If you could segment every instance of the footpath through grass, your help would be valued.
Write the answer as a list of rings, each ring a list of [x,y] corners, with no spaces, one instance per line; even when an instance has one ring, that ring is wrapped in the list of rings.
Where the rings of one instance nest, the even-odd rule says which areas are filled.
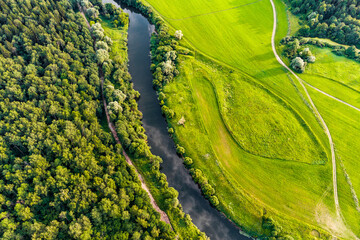
[[[315,64],[309,64],[306,69],[305,73],[300,76],[312,85],[332,95],[357,107],[360,107],[360,63],[342,56],[338,56],[332,52],[332,49],[328,48],[321,48],[313,46],[309,46],[311,50],[317,58]]]
[[[314,101],[327,124],[332,134],[333,140],[335,144],[338,169],[338,173],[339,183],[338,181],[339,198],[341,209],[345,221],[351,228],[355,234],[360,234],[360,209],[354,198],[355,196],[358,200],[360,196],[360,181],[359,174],[360,164],[359,159],[360,143],[359,139],[360,133],[360,112],[346,106],[322,94],[310,89],[311,95]]]
[[[338,184],[340,204],[345,223],[349,225],[355,234],[360,234],[360,229],[359,225],[360,219],[360,209],[358,200],[360,196],[360,179],[358,176],[360,165],[358,159],[360,152],[360,143],[359,139],[360,133],[360,112],[353,109],[326,96],[309,88],[311,95],[328,126],[333,138],[335,145],[339,180]],[[311,50],[315,55],[317,59],[316,63],[308,65],[304,74],[299,75],[305,80],[314,86],[332,95],[357,107],[360,107],[360,64],[353,60],[340,56],[335,55],[329,48],[322,48],[310,46]]]

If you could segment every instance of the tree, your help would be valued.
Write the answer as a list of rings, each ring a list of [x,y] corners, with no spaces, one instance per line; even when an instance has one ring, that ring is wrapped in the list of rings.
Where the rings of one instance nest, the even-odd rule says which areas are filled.
[[[121,140],[127,148],[135,144],[135,154],[142,154],[144,164],[153,164],[148,168],[156,181],[161,174],[158,169],[161,159],[155,158],[152,163],[148,158],[150,152],[141,123],[142,116],[137,107],[136,99],[140,95],[133,88],[126,64],[113,64],[108,52],[112,40],[104,36],[104,31],[99,23],[94,23],[91,28],[91,35],[84,24],[82,15],[73,11],[79,1],[13,1],[0,2],[0,107],[0,171],[2,175],[0,183],[0,201],[2,205],[0,213],[1,239],[110,239],[129,238],[136,232],[141,233],[140,237],[146,239],[151,229],[156,228],[160,239],[175,239],[174,232],[168,227],[164,226],[139,183],[138,176],[121,154],[122,149],[113,143],[110,133],[102,128],[98,116],[104,116],[99,66],[104,74],[105,87],[104,96],[111,110],[117,113],[115,117],[121,124],[116,124]],[[166,180],[162,178],[162,182],[156,182],[160,192],[165,193],[168,186]],[[101,1],[92,0],[92,3],[101,9]],[[88,1],[82,1],[85,7],[92,7]],[[98,53],[94,47],[94,39],[103,40],[95,45]],[[177,199],[171,199],[171,203],[176,205]],[[126,41],[125,34],[121,40]],[[100,67],[97,61],[104,64]]]
[[[109,48],[106,42],[102,41],[97,41],[99,42],[96,42],[95,48],[98,49],[103,49],[107,51],[109,51]]]
[[[193,160],[189,157],[185,157],[184,160],[185,165],[189,166],[193,164]]]
[[[300,73],[304,72],[305,68],[305,63],[302,58],[298,57],[294,58],[291,62],[291,67],[296,71]]]
[[[98,49],[96,52],[96,55],[97,61],[99,64],[103,64],[104,62],[109,60],[109,54],[107,50],[102,49]]]
[[[310,63],[314,63],[316,61],[316,57],[312,55],[307,57],[307,62]]]
[[[110,3],[106,3],[105,6],[106,11],[111,15],[115,15],[114,14],[116,10],[116,6]]]
[[[88,8],[86,12],[87,16],[91,19],[93,19],[93,20],[98,18],[99,14],[99,13],[98,9],[94,8]]]
[[[299,35],[302,36],[306,37],[310,36],[310,31],[311,31],[309,26],[305,24],[306,25],[301,26],[301,27],[298,32],[299,32]]]
[[[290,41],[286,46],[284,50],[284,52],[288,58],[292,58],[296,56],[297,56],[298,51],[300,47],[300,43],[298,39],[293,40],[295,41]]]
[[[185,154],[185,148],[181,147],[178,143],[176,146],[176,151],[180,156],[181,154],[181,156]]]
[[[71,222],[69,226],[69,235],[75,239],[79,239],[84,240],[91,239],[92,227],[90,220],[85,216],[81,216],[80,218]]]
[[[345,51],[345,54],[351,58],[356,58],[358,55],[358,51],[355,46],[350,46],[352,47],[348,47]]]
[[[103,39],[104,38],[104,34],[103,32],[99,30],[96,30],[92,32],[92,36],[98,41]]]
[[[93,7],[92,6],[91,2],[88,1],[90,0],[79,0],[81,6],[85,8]]]
[[[176,39],[177,38],[179,40],[181,40],[183,36],[183,34],[181,30],[176,30],[174,35]]]
[[[166,62],[163,62],[162,69],[163,73],[167,75],[168,75],[173,72],[174,68],[174,67],[171,60],[167,60]]]

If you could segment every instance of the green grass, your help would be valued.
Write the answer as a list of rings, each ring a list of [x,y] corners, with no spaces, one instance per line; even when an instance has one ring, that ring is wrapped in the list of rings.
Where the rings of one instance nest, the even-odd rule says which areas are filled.
[[[347,223],[355,233],[359,233],[360,212],[357,211],[349,185],[345,178],[344,170],[350,179],[354,191],[358,199],[360,196],[360,180],[358,176],[360,165],[358,160],[360,145],[358,138],[360,135],[360,113],[357,111],[328,97],[309,88],[312,96],[331,132],[335,144],[338,166],[339,186],[339,198],[343,215]],[[357,62],[348,58],[335,55],[329,48],[320,48],[311,46],[311,50],[315,55],[317,59],[315,63],[308,66],[305,73],[300,76],[314,86],[330,94],[355,106],[360,108],[360,84],[359,73],[360,64]]]
[[[316,57],[316,63],[308,65],[304,74],[300,74],[302,78],[314,86],[357,107],[360,107],[360,63],[342,56],[338,56],[332,52],[332,50],[328,48],[322,48],[310,46],[311,50]]]
[[[323,193],[331,182],[331,165],[312,165],[287,161],[271,160],[250,154],[240,148],[235,140],[231,137],[222,119],[216,95],[209,78],[217,79],[220,75],[224,79],[232,79],[233,75],[211,67],[196,60],[188,60],[183,63],[181,70],[181,76],[174,82],[166,86],[164,90],[167,96],[168,105],[175,110],[179,119],[184,116],[186,120],[185,127],[177,125],[177,117],[171,124],[175,126],[178,139],[186,148],[189,155],[196,159],[195,167],[202,169],[207,176],[211,176],[211,183],[215,185],[216,190],[221,202],[221,209],[227,213],[232,219],[250,232],[261,232],[261,218],[264,207],[269,212],[276,214],[282,220],[292,218],[293,224],[286,223],[286,229],[293,228],[301,228],[297,221],[305,221],[314,224],[314,210]],[[332,202],[331,194],[322,201],[331,208]],[[307,232],[296,233],[297,229],[293,234],[301,234],[302,239],[307,237]],[[237,78],[238,82],[245,81]],[[279,213],[286,211],[286,215]],[[301,202],[301,211],[298,209]],[[285,184],[289,181],[293,184]]]
[[[113,45],[111,46],[111,50],[110,57],[115,61],[120,64],[127,64],[128,62],[127,47],[127,32],[128,26],[116,28],[113,27],[110,20],[105,17],[101,16],[102,23],[101,21],[101,23],[103,28],[105,32],[105,35],[110,37],[113,41]]]
[[[229,217],[250,232],[261,232],[261,218],[265,208],[267,213],[274,216],[295,239],[304,239],[311,238],[310,233],[315,226],[334,230],[337,226],[332,222],[335,211],[332,188],[332,170],[331,161],[327,161],[324,165],[308,164],[323,162],[330,156],[328,139],[309,106],[303,89],[297,82],[292,80],[276,60],[271,50],[271,36],[273,24],[273,17],[270,2],[265,0],[255,1],[190,0],[185,3],[181,0],[147,0],[164,18],[173,29],[181,29],[185,37],[185,43],[195,49],[196,57],[184,60],[181,65],[181,76],[165,87],[164,91],[167,95],[167,105],[176,111],[177,118],[170,123],[175,127],[177,140],[185,147],[188,155],[192,157],[196,168],[201,168],[215,188],[221,203],[220,209]],[[345,184],[340,190],[339,195],[344,213],[352,227],[356,221],[353,204],[346,181],[339,169],[339,184]],[[277,0],[278,20],[277,42],[288,33],[288,21],[285,4]],[[350,94],[342,87],[352,82],[335,79],[336,88],[339,95],[356,98],[355,92]],[[175,124],[183,115],[186,120],[185,127]],[[353,172],[360,168],[355,168],[351,171],[347,170],[352,179]],[[290,23],[296,22],[295,16],[290,16]],[[344,164],[348,170],[350,165],[344,159]],[[352,149],[352,154],[356,154],[359,150]],[[344,128],[343,123],[339,123],[338,128]],[[296,161],[282,161],[277,158],[291,160]],[[358,234],[360,229],[353,228]]]
[[[340,162],[342,162],[351,181],[358,198],[360,197],[360,183],[359,172],[360,166],[359,157],[360,141],[358,140],[360,135],[360,112],[346,106],[320,93],[310,90],[310,92],[319,110],[327,124],[334,140],[336,151],[336,156],[338,164],[338,175],[340,179],[338,184],[339,192],[339,199],[343,215],[347,223],[351,226],[352,230],[356,233],[360,233],[360,212],[356,211],[354,202],[351,194],[349,185],[345,180],[343,169],[340,165]]]
[[[228,124],[229,128],[241,147],[247,151],[254,154],[270,158],[304,162],[311,163],[325,163],[327,159],[324,150],[306,123],[301,117],[279,98],[260,86],[255,84],[247,78],[235,73],[229,76],[229,81],[216,81],[217,76],[213,81],[219,90],[220,101],[223,111],[224,119]]]
[[[295,35],[300,28],[301,27],[299,23],[299,19],[288,10],[287,11],[289,27],[289,32],[288,32],[291,36]]]

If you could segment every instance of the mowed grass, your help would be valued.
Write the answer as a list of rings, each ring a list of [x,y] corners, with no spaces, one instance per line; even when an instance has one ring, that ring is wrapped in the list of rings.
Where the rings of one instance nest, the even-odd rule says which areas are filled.
[[[293,230],[295,235],[300,234],[298,238],[306,239],[311,229],[298,223],[303,221],[316,225],[315,214],[315,208],[320,201],[332,211],[332,198],[331,194],[322,199],[322,195],[331,183],[331,165],[313,165],[287,161],[271,160],[251,154],[241,149],[238,144],[228,131],[222,119],[216,95],[211,80],[220,78],[228,80],[234,78],[233,74],[213,68],[194,59],[189,59],[182,63],[181,75],[178,79],[165,87],[164,91],[167,96],[167,103],[177,114],[177,118],[172,121],[172,125],[176,128],[176,134],[180,142],[187,149],[187,153],[195,159],[195,167],[202,169],[215,187],[221,202],[221,209],[232,219],[250,232],[261,232],[261,218],[264,207],[268,213],[274,214],[280,221],[284,221],[286,231]],[[183,115],[187,122],[184,127],[176,124]],[[236,81],[240,83],[244,81],[238,74]],[[240,98],[248,98],[244,93]],[[283,107],[279,105],[275,109]]]
[[[186,41],[190,42],[201,54],[229,65],[251,77],[268,88],[286,102],[305,119],[310,128],[314,131],[324,146],[327,145],[327,139],[321,128],[310,110],[306,107],[282,68],[275,59],[271,48],[271,38],[273,22],[273,18],[272,9],[269,1],[265,0],[255,1],[225,1],[215,0],[210,2],[203,0],[193,0],[187,1],[185,5],[181,0],[172,1],[156,0],[147,0],[163,15],[170,18],[181,18],[184,16],[195,16],[205,12],[209,13],[218,10],[242,6],[238,8],[212,14],[189,18],[182,20],[170,20],[165,18],[174,29],[182,29]],[[279,7],[279,21],[286,23],[279,27],[277,37],[278,41],[287,34],[287,19],[285,7],[280,0],[276,0]],[[229,126],[234,123],[228,122]],[[249,3],[255,4],[245,5]]]
[[[359,236],[360,232],[359,221],[360,223],[360,213],[354,199],[354,193],[359,200],[360,194],[360,181],[359,174],[360,164],[359,160],[360,148],[360,113],[357,111],[320,93],[315,91],[308,87],[312,94],[313,99],[329,128],[335,145],[336,152],[339,199],[342,213],[346,222],[353,232]],[[300,75],[302,78],[317,88],[353,105],[360,108],[360,92],[358,91],[360,83],[359,74],[360,64],[348,58],[337,56],[331,52],[331,49],[325,48],[311,47],[312,52],[316,55],[317,61],[313,64],[309,65],[305,73]],[[353,187],[353,192],[350,191]]]
[[[297,32],[301,27],[299,23],[299,19],[294,15],[289,11],[291,10],[287,10],[288,21],[289,25],[289,32],[288,32],[290,36],[291,36],[297,33]]]

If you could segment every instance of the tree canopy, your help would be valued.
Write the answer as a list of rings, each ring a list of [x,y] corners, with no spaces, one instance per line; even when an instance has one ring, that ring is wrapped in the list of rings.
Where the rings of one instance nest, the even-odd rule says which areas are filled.
[[[309,36],[313,37],[328,38],[341,44],[354,45],[358,48],[360,48],[360,1],[354,0],[345,1],[339,0],[324,0],[322,1],[306,0],[301,1],[297,0],[290,0],[290,5],[291,3],[293,13],[302,16],[303,22],[302,27],[299,31],[300,35],[308,37]]]
[[[74,11],[70,1],[40,0],[28,0],[24,1],[4,0],[0,2],[0,159],[0,236],[5,239],[139,239],[174,239],[174,233],[166,223],[159,221],[159,215],[151,206],[146,192],[142,189],[136,173],[133,168],[126,164],[119,145],[115,145],[110,133],[106,132],[98,119],[104,116],[100,93],[99,63],[106,76],[116,77],[123,84],[119,91],[107,89],[107,94],[113,98],[111,109],[122,121],[119,125],[135,127],[124,129],[124,135],[129,136],[130,144],[143,134],[142,130],[138,129],[140,113],[136,110],[136,98],[138,94],[129,83],[125,83],[128,78],[128,74],[112,66],[106,46],[111,40],[105,38],[100,26],[95,24],[90,32],[81,14]],[[92,7],[91,2],[83,0],[82,5]],[[99,41],[95,52],[93,37]]]

